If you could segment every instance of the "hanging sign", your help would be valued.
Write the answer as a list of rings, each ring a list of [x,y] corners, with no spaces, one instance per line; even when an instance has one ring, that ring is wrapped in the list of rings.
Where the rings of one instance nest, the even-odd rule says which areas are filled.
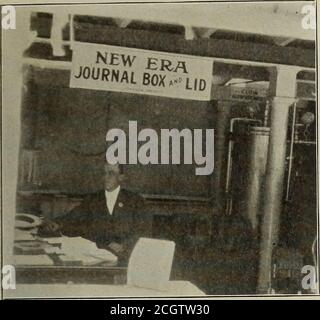
[[[268,90],[263,88],[256,88],[248,86],[247,86],[243,88],[239,87],[230,87],[231,92],[230,96],[232,100],[243,101],[265,101],[267,96]]]
[[[241,102],[263,102],[267,100],[268,94],[268,90],[264,88],[251,87],[249,86],[244,87],[226,86],[218,86],[216,85],[212,87],[212,99],[219,100],[227,100]]]
[[[179,54],[175,54],[115,46],[92,44],[75,42],[73,46],[72,66],[70,80],[70,87],[75,88],[80,88],[143,94],[185,99],[198,100],[210,100],[213,64],[213,59]]]

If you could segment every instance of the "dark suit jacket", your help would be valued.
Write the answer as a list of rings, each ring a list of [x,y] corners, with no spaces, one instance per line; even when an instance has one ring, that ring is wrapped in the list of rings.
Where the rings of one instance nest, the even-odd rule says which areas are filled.
[[[121,188],[117,200],[114,207],[112,215],[109,212],[106,205],[105,190],[86,196],[81,205],[75,208],[65,216],[59,217],[55,220],[60,226],[60,231],[67,236],[80,236],[96,243],[99,248],[109,249],[108,246],[111,242],[116,242],[124,246],[125,250],[122,254],[118,255],[119,260],[123,262],[127,261],[134,246],[139,237],[151,237],[152,219],[150,213],[146,212],[143,198],[136,194]]]

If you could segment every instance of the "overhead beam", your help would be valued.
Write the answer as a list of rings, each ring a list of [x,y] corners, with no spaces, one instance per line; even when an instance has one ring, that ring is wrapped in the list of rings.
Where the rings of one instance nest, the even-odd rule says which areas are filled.
[[[315,54],[314,50],[272,46],[257,44],[239,42],[231,40],[209,39],[205,39],[185,40],[184,36],[179,36],[166,34],[165,39],[162,33],[157,33],[146,31],[123,29],[111,27],[106,27],[100,34],[94,30],[83,29],[80,35],[76,36],[77,41],[143,49],[185,54],[191,55],[218,58],[215,60],[227,63],[234,63],[240,65],[242,60],[244,65],[286,65],[299,66],[306,69],[313,69],[315,66]],[[38,43],[33,43],[31,47],[24,52],[26,57],[41,59],[54,59],[47,54],[50,52],[50,46],[45,39],[41,44],[39,38],[37,38]],[[65,57],[59,61],[71,61],[71,51],[67,49]],[[235,73],[243,74],[242,70]],[[265,78],[261,79],[258,75],[259,80],[265,80]]]
[[[129,47],[178,53],[221,58],[262,62],[315,68],[315,50],[287,47],[280,47],[261,44],[221,39],[198,39],[186,41],[183,35],[170,34],[166,33],[164,38],[164,33],[144,30],[122,29],[110,26],[96,26],[86,23],[80,23],[75,33],[75,39],[79,41]]]
[[[100,25],[94,24],[87,22],[77,22],[76,36],[75,40],[109,44],[170,52],[178,52],[195,55],[202,55],[206,56],[256,61],[280,64],[297,65],[314,68],[315,62],[315,51],[312,49],[306,49],[291,47],[280,47],[250,42],[243,42],[232,40],[199,38],[202,29],[193,28],[198,36],[193,40],[186,41],[183,34],[171,34],[159,31],[126,29],[122,29],[114,26]],[[50,25],[50,18],[42,16],[38,19],[37,30],[41,28],[41,34],[45,34],[46,25]]]
[[[301,21],[304,17],[302,9],[306,2],[296,3],[291,3],[289,8],[287,3],[279,3],[276,12],[274,9],[274,3],[265,2],[258,5],[255,3],[240,3],[235,2],[231,5],[222,3],[187,3],[179,4],[175,3],[151,4],[144,3],[143,5],[131,4],[121,4],[85,6],[77,5],[64,7],[65,12],[76,15],[88,15],[104,17],[117,18],[121,17],[125,19],[148,21],[181,25],[184,25],[187,20],[192,27],[203,28],[210,28],[247,33],[252,33],[274,37],[280,37],[295,38],[306,40],[315,41],[315,30],[301,28]],[[57,13],[61,12],[59,7],[53,6],[42,6],[40,12]],[[40,11],[40,9],[35,7],[31,7],[27,10]]]

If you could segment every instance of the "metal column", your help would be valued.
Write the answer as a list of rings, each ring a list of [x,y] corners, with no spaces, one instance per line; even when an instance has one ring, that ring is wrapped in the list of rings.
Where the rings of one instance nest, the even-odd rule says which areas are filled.
[[[265,192],[264,204],[262,212],[262,218],[260,252],[259,272],[258,281],[258,293],[268,293],[271,283],[271,278],[272,258],[273,248],[277,245],[279,228],[280,215],[282,208],[282,203],[285,167],[288,115],[290,107],[294,101],[296,86],[296,75],[299,70],[294,68],[286,67],[271,70],[276,72],[271,73],[270,86],[275,96],[272,101],[270,129],[270,137],[268,149],[268,155],[266,171]]]

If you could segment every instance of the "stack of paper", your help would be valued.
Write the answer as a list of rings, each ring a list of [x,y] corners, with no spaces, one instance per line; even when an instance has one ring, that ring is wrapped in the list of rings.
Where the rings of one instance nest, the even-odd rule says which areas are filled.
[[[68,264],[78,264],[79,262],[83,265],[93,265],[98,264],[103,262],[107,262],[111,264],[116,264],[118,259],[114,254],[107,250],[97,248],[95,243],[85,239],[81,237],[67,237],[63,236],[58,238],[47,238],[46,240],[52,244],[57,244],[58,242],[61,246],[61,250],[53,249],[55,253],[61,254],[59,258],[63,263]]]

